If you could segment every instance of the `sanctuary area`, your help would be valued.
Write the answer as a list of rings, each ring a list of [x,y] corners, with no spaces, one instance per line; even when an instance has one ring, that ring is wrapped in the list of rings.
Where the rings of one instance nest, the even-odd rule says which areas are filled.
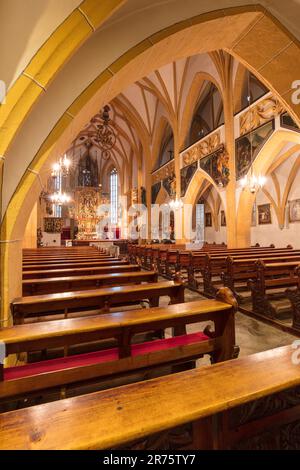
[[[292,0],[249,1],[233,0],[0,0],[0,450],[121,450],[125,451],[250,450],[300,450],[300,5]],[[134,460],[107,454],[107,464],[135,465]]]

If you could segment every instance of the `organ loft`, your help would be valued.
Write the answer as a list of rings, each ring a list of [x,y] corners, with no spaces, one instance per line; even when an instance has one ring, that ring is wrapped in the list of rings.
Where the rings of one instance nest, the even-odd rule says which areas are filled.
[[[245,1],[115,0],[30,0],[1,0],[0,5],[0,292],[0,450],[106,450],[106,464],[135,465],[137,461],[113,452],[130,450],[132,456],[174,455],[195,457],[196,461],[152,461],[157,464],[196,463],[201,451],[237,450],[299,450],[300,369],[299,365],[300,307],[300,53],[300,6],[291,0],[250,3]]]

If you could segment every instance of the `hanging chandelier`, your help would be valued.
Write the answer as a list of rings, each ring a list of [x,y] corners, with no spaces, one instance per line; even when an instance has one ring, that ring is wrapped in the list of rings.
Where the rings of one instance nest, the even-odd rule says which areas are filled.
[[[111,120],[109,114],[110,108],[107,104],[103,109],[101,116],[94,117],[91,121],[95,126],[97,130],[96,129],[96,134],[94,137],[95,142],[97,143],[101,151],[102,157],[105,161],[111,156],[111,152],[116,143],[116,139],[117,139],[115,131],[111,124],[110,125]]]
[[[268,179],[262,175],[257,175],[254,173],[253,162],[253,141],[251,117],[251,106],[250,83],[250,73],[248,70],[248,93],[247,100],[249,104],[248,111],[250,118],[250,174],[249,169],[245,176],[241,180],[241,186],[243,190],[249,190],[252,194],[256,193],[260,189],[262,189]]]
[[[51,176],[53,177],[66,176],[69,174],[69,170],[71,166],[71,160],[67,157],[66,153],[63,157],[60,157],[59,161],[55,163],[52,167],[52,171]]]
[[[50,196],[50,200],[51,200],[53,204],[61,206],[68,204],[71,200],[71,197],[67,194],[65,192],[63,193],[60,191],[59,191],[51,195]]]
[[[245,175],[241,180],[241,185],[243,189],[248,189],[252,194],[256,193],[259,189],[262,189],[265,184],[267,180],[266,177],[261,175],[257,176],[253,174],[249,174],[251,175]]]
[[[176,197],[177,198],[173,199],[169,202],[169,206],[171,210],[178,210],[183,208],[183,203],[181,199]]]

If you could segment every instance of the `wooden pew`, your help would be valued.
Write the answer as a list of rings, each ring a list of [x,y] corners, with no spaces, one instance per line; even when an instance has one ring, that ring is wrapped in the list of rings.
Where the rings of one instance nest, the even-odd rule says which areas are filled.
[[[64,313],[65,317],[71,312],[81,312],[93,308],[98,310],[92,312],[93,314],[102,313],[107,313],[111,307],[128,305],[132,303],[139,303],[146,299],[149,301],[150,306],[158,306],[160,296],[170,296],[170,303],[177,303],[184,302],[184,288],[183,283],[179,280],[144,284],[131,286],[109,287],[91,290],[42,295],[23,297],[15,299],[11,304],[11,311],[15,324],[21,324],[26,319],[39,316],[51,316]]]
[[[138,384],[133,384],[113,389],[6,413],[0,416],[0,450],[98,450],[102,449],[151,450],[171,449],[175,451],[184,450],[285,450],[299,450],[299,425],[300,421],[299,402],[300,372],[299,366],[292,362],[292,356],[295,351],[290,345],[238,359],[154,379]]]
[[[179,251],[175,249],[169,249],[166,254],[165,267],[165,275],[168,279],[172,279],[176,274],[178,267],[178,261]]]
[[[190,287],[197,290],[202,283],[205,283],[203,290],[210,295],[214,295],[215,291],[212,285],[212,276],[210,272],[209,260],[214,257],[222,259],[221,265],[217,268],[219,272],[225,264],[226,258],[229,256],[244,256],[257,254],[258,258],[263,252],[268,253],[275,253],[275,248],[273,244],[269,248],[259,247],[253,247],[241,249],[229,249],[214,251],[212,250],[208,252],[203,250],[197,251],[191,251],[189,262],[188,277],[188,282]],[[281,250],[285,251],[293,249],[290,246]],[[178,263],[177,271],[181,271],[180,263]]]
[[[58,277],[39,279],[22,280],[23,291],[21,295],[26,296],[47,294],[80,290],[87,289],[94,289],[99,287],[135,284],[146,282],[157,282],[158,278],[157,272],[153,271],[140,272],[133,272],[101,274],[78,276]]]
[[[298,265],[295,269],[295,275],[298,279],[297,288],[295,289],[291,289],[289,288],[284,292],[291,303],[292,309],[292,327],[300,331],[300,277],[300,268]]]
[[[129,260],[122,260],[118,259],[111,261],[97,261],[97,260],[85,262],[80,261],[72,262],[55,263],[50,265],[46,263],[42,264],[23,265],[23,271],[42,270],[57,269],[55,268],[62,269],[76,268],[87,267],[105,267],[110,266],[129,265]]]
[[[85,257],[79,257],[75,258],[71,257],[67,258],[62,257],[50,259],[38,257],[38,258],[28,260],[24,260],[22,264],[24,265],[37,264],[60,264],[67,262],[71,263],[76,262],[80,262],[97,261],[102,262],[120,259],[117,257],[106,256],[100,257],[92,257],[89,256]]]
[[[243,300],[243,296],[241,294],[241,289],[245,291],[248,287],[248,281],[250,278],[254,280],[257,272],[256,267],[256,263],[257,259],[250,258],[238,259],[229,256],[226,261],[226,270],[221,274],[221,278],[223,281],[223,285],[231,289],[240,304]],[[262,261],[268,264],[279,263],[285,264],[286,262],[291,261],[300,263],[300,254],[294,253],[293,252],[286,256],[264,257],[258,258]]]
[[[299,260],[273,263],[267,264],[262,260],[258,260],[255,265],[256,269],[256,274],[255,279],[251,279],[248,281],[248,285],[251,291],[252,305],[253,312],[259,313],[265,316],[272,318],[278,317],[278,310],[272,305],[271,298],[283,297],[285,294],[284,288],[288,287],[298,285],[299,279],[297,275],[295,275],[295,269],[299,264]]]
[[[235,344],[234,314],[236,310],[236,301],[227,289],[219,292],[219,300],[203,300],[144,310],[136,310],[106,314],[99,317],[91,317],[83,319],[72,319],[18,326],[0,330],[0,340],[6,345],[6,355],[81,344],[112,338],[118,340],[115,348],[106,348],[90,353],[70,355],[66,357],[0,369],[0,400],[51,388],[109,377],[134,371],[147,369],[147,374],[152,367],[188,363],[206,354],[210,354],[212,362],[230,359],[238,354],[238,349]],[[172,328],[175,333],[174,337],[134,344],[132,341],[135,335],[145,332],[158,330],[162,332],[167,328]],[[209,321],[214,323],[214,333],[206,328],[204,332],[186,333],[186,325]]]
[[[221,275],[226,269],[227,256],[212,255],[208,254],[205,259],[204,263],[203,274],[203,290],[205,294],[213,296],[215,295],[216,290],[221,283]],[[259,254],[255,253],[248,253],[244,254],[236,253],[229,255],[235,260],[249,259],[256,260],[262,258],[264,259],[283,256],[300,256],[300,250],[275,249],[270,251],[269,250],[260,252]],[[216,280],[217,280],[217,284],[215,285]]]
[[[99,267],[97,266],[85,267],[62,269],[37,270],[33,271],[23,271],[23,280],[28,279],[38,279],[50,277],[56,277],[75,276],[86,275],[101,274],[133,272],[140,271],[141,267],[138,265],[112,265]]]

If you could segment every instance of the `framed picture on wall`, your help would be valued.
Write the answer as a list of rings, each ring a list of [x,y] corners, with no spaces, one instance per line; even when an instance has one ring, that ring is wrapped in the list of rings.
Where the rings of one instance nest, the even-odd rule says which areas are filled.
[[[221,226],[224,227],[226,226],[226,218],[225,211],[221,210]]]
[[[296,199],[296,200],[289,201],[289,222],[291,223],[296,222],[300,222],[300,199]]]
[[[212,216],[210,212],[206,212],[208,213],[205,213],[205,227],[212,227]]]
[[[271,224],[272,223],[271,214],[271,205],[269,204],[264,204],[262,205],[258,205],[258,221],[259,225]]]

